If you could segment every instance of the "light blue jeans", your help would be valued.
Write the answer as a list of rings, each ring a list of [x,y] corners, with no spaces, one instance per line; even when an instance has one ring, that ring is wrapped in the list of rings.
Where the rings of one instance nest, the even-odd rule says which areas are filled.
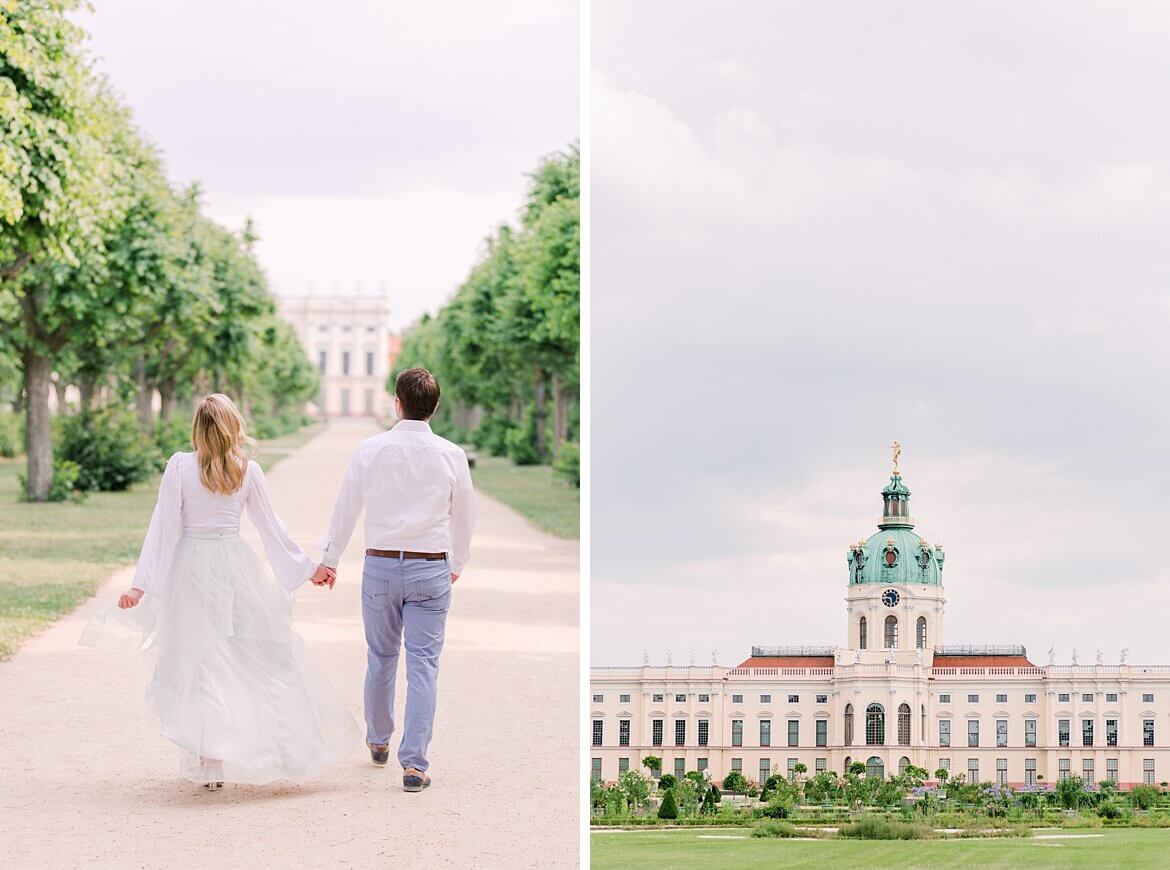
[[[439,658],[444,642],[445,624],[451,598],[451,568],[448,560],[411,560],[366,555],[362,580],[363,620],[368,650],[368,664],[365,681],[364,701],[368,743],[387,744],[394,730],[394,698],[400,648],[405,639],[408,688],[403,733],[397,757],[403,768],[428,769],[427,750],[432,736],[436,699]]]

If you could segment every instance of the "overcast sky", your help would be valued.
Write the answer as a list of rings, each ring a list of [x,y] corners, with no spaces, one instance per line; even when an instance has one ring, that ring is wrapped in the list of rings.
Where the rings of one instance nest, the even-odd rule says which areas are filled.
[[[685,664],[694,646],[699,664],[740,662],[754,643],[844,644],[847,545],[876,531],[892,439],[899,439],[918,532],[947,548],[945,643],[1023,643],[1039,665],[1055,643],[1058,662],[1091,662],[1098,646],[1110,664],[1127,645],[1130,662],[1170,663],[1166,624],[1170,606],[1170,399],[1170,100],[1169,6],[1156,3],[727,3],[593,0],[592,332],[593,663],[637,664],[645,647],[655,663]]]
[[[574,142],[578,127],[577,8],[574,0],[517,0],[418,2],[403,0],[339,0],[335,2],[207,0],[199,3],[160,3],[153,0],[94,0],[95,12],[78,18],[92,34],[91,49],[134,111],[141,128],[164,150],[171,178],[203,183],[209,214],[234,228],[250,214],[259,226],[259,255],[276,292],[351,290],[360,282],[367,293],[385,283],[397,327],[442,304],[467,274],[496,224],[514,218],[539,157]]]

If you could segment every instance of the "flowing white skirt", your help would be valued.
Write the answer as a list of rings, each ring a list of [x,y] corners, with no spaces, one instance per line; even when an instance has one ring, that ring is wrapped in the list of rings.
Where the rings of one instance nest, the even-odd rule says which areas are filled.
[[[180,774],[195,782],[219,781],[256,784],[285,779],[303,781],[324,771],[360,745],[361,733],[351,714],[307,653],[302,639],[292,627],[293,595],[280,587],[238,535],[183,536],[175,551],[165,599],[148,594],[136,609],[115,612],[119,622],[133,621],[144,634],[143,648],[153,667],[145,698],[160,717],[163,735],[181,747]]]

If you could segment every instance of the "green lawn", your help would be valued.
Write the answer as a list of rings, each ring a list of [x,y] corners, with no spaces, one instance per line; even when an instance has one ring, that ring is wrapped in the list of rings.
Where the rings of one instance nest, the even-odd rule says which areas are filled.
[[[751,838],[749,830],[709,829],[697,831],[594,833],[591,837],[591,869],[653,867],[749,870],[782,866],[786,868],[863,867],[930,868],[1089,867],[1170,867],[1170,829],[1036,830],[1030,838],[905,841],[788,840]],[[736,839],[706,839],[710,837],[732,837]]]
[[[540,528],[558,537],[574,539],[579,538],[579,490],[555,475],[550,466],[517,466],[510,459],[479,454],[472,474],[476,486],[520,513]]]
[[[98,588],[117,567],[132,563],[137,556],[155,500],[159,480],[155,477],[123,493],[93,493],[82,503],[27,504],[19,501],[18,473],[24,471],[24,459],[0,459],[0,660],[12,655],[21,640],[77,606]],[[257,460],[266,469],[321,430],[316,423],[290,435],[261,444]]]

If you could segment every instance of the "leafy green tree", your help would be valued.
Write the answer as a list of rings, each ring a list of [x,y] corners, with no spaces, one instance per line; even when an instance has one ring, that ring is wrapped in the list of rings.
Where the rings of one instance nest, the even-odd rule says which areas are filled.
[[[662,767],[662,758],[658,756],[649,755],[642,758],[641,762],[644,767],[651,771],[652,777],[656,779]]]
[[[638,771],[628,770],[620,776],[617,784],[623,795],[628,807],[632,810],[640,809],[645,805],[649,795],[650,781]]]
[[[1091,797],[1084,787],[1084,781],[1079,777],[1073,775],[1057,781],[1055,794],[1060,805],[1067,809],[1077,809],[1089,803]]]
[[[724,791],[740,794],[745,793],[748,787],[748,782],[741,772],[733,770],[726,775],[722,783]]]

